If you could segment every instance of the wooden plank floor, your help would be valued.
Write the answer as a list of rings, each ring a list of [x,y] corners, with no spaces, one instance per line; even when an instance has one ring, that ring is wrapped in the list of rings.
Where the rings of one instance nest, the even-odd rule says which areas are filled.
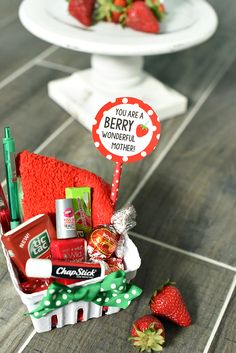
[[[196,353],[201,353],[217,318],[217,314],[222,306],[222,300],[226,295],[232,280],[233,273],[224,269],[206,263],[178,253],[173,251],[164,249],[144,241],[137,240],[136,243],[139,248],[143,261],[142,266],[134,282],[144,289],[144,294],[128,309],[110,317],[104,317],[98,320],[91,320],[85,323],[71,327],[65,327],[60,330],[55,330],[49,333],[41,334],[35,336],[24,351],[24,353],[34,352],[34,349],[44,352],[57,353],[58,351],[65,352],[79,352],[83,353],[92,352],[96,352],[100,353],[107,352],[135,352],[127,341],[127,335],[131,326],[133,319],[148,313],[148,303],[153,291],[154,286],[161,282],[170,275],[178,281],[181,290],[186,298],[187,304],[192,315],[193,325],[187,329],[180,329],[173,325],[166,323],[168,345],[164,351],[173,353],[175,352],[188,353],[192,351]],[[214,295],[217,286],[221,287],[217,296]],[[207,294],[202,298],[203,293]]]
[[[25,308],[14,290],[9,277],[2,252],[0,252],[0,329],[0,353],[62,353],[69,352],[118,353],[135,352],[127,340],[132,321],[148,311],[148,302],[155,287],[169,277],[176,280],[185,298],[193,319],[193,325],[185,330],[166,322],[167,342],[164,353],[236,353],[235,297],[236,291],[236,242],[235,238],[236,188],[236,117],[235,98],[236,66],[235,23],[236,9],[235,0],[228,0],[226,4],[220,0],[211,0],[219,15],[220,23],[216,34],[204,44],[175,54],[147,57],[145,63],[146,70],[166,83],[189,97],[189,107],[187,113],[177,118],[162,123],[162,136],[159,148],[142,162],[125,166],[120,190],[119,207],[132,200],[138,212],[138,224],[131,236],[140,250],[142,265],[134,281],[143,288],[143,295],[126,310],[114,315],[59,329],[43,334],[36,334],[29,318],[24,317]],[[113,169],[110,163],[99,155],[93,144],[89,133],[47,97],[47,82],[67,75],[75,70],[89,67],[90,56],[54,47],[34,37],[23,28],[17,18],[17,10],[20,0],[1,0],[0,7],[0,129],[8,125],[12,127],[18,150],[26,149],[47,155],[53,155],[67,162],[91,170],[111,182]],[[3,168],[0,168],[0,179],[4,179]],[[1,166],[4,161],[0,153]]]
[[[236,60],[207,101],[183,134],[181,138],[169,154],[167,158],[153,174],[143,189],[141,195],[135,200],[134,204],[142,220],[135,229],[139,232],[190,251],[195,252],[235,266],[236,262],[236,243],[234,243],[236,224],[236,220],[231,211],[236,209],[235,188],[236,184],[235,179],[236,146],[235,139],[235,102],[234,84],[236,77]],[[153,221],[153,215],[145,213],[145,217],[142,217],[147,203],[154,205],[158,216]],[[163,217],[167,217],[168,222],[163,222]]]

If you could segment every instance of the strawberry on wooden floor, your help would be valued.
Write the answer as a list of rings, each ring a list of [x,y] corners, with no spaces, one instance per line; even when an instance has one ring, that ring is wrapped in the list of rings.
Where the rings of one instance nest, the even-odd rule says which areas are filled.
[[[152,315],[144,315],[138,319],[134,321],[134,322],[131,328],[131,335],[129,338],[132,342],[135,347],[139,348],[140,352],[147,351],[147,352],[156,351],[158,352],[163,350],[162,346],[165,341],[165,332],[164,327],[160,321],[156,317]]]
[[[185,327],[189,326],[191,324],[191,320],[190,315],[187,309],[182,296],[178,288],[172,283],[169,281],[155,291],[150,301],[150,308],[153,314],[164,317],[174,322],[180,326]]]

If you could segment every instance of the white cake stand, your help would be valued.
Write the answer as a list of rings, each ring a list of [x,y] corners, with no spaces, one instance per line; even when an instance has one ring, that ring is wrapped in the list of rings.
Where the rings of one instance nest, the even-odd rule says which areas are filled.
[[[69,113],[77,118],[86,128],[91,129],[91,121],[101,106],[113,98],[120,96],[133,96],[143,100],[157,110],[161,120],[179,115],[187,110],[187,98],[181,94],[166,86],[156,79],[143,71],[143,56],[175,52],[198,44],[206,40],[215,32],[217,25],[217,16],[212,7],[205,0],[166,0],[165,3],[168,14],[161,28],[161,34],[157,35],[142,33],[110,23],[100,23],[89,28],[84,27],[67,13],[67,0],[24,0],[21,5],[19,11],[20,20],[29,31],[38,37],[49,42],[65,48],[88,53],[92,53],[91,64],[92,68],[77,72],[66,78],[50,82],[48,88],[50,97]]]

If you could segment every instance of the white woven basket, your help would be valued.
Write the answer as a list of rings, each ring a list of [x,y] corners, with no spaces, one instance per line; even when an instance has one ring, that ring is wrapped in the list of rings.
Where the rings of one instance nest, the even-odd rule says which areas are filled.
[[[78,312],[82,310],[82,321],[86,321],[91,318],[97,318],[103,316],[103,307],[91,302],[79,301],[77,302],[73,302],[51,312],[44,317],[37,319],[31,316],[31,319],[35,329],[38,333],[49,331],[52,329],[52,317],[56,316],[57,320],[56,327],[59,328],[69,324],[74,324],[78,322]],[[10,258],[3,244],[2,245],[4,254],[6,258],[8,268],[12,282],[23,303],[26,305],[29,312],[36,308],[46,292],[46,290],[30,294],[23,293],[19,287],[17,274],[12,264]],[[137,269],[141,266],[141,260],[137,248],[128,235],[125,235],[125,241],[124,262],[127,281],[128,282],[136,276]],[[101,281],[104,277],[102,278],[89,280],[69,285],[69,287],[78,286],[85,286],[89,284]],[[121,309],[114,307],[109,307],[105,314],[108,315],[119,312]]]

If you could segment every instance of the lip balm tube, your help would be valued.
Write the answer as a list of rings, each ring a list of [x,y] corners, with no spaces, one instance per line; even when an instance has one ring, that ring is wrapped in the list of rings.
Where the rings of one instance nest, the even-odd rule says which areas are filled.
[[[57,199],[56,202],[56,221],[57,239],[68,239],[77,237],[75,219],[73,207],[71,199]]]
[[[56,210],[57,240],[53,241],[50,246],[52,257],[53,259],[67,261],[83,262],[86,261],[87,246],[86,245],[87,243],[85,239],[79,238],[77,236],[75,221],[74,211],[72,207],[72,199],[57,199],[56,202]]]
[[[34,259],[30,258],[26,263],[26,267],[25,269],[27,277],[38,278],[48,278],[53,277],[57,278],[74,279],[79,280],[77,281],[92,279],[106,275],[105,274],[105,266],[101,263],[77,262],[78,263],[58,260],[42,259]]]

